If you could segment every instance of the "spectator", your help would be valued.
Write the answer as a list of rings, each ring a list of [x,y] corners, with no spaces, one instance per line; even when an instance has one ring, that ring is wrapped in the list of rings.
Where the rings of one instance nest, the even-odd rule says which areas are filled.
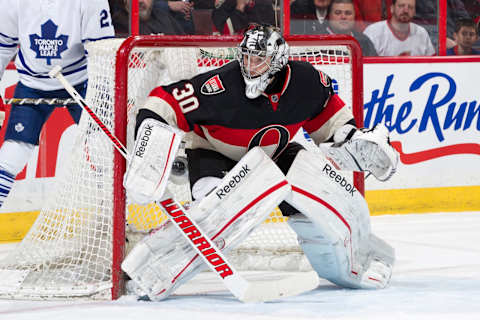
[[[139,28],[140,34],[166,34],[170,35],[181,34],[186,34],[182,27],[171,15],[168,11],[157,8],[153,8],[153,0],[138,0],[139,4]],[[129,17],[130,5],[132,0],[122,0],[124,5],[118,6],[116,11],[112,14],[112,20],[117,36],[121,37],[125,37],[129,35],[130,18]]]
[[[194,2],[187,0],[173,0],[169,1],[163,0],[154,0],[155,2],[153,7],[160,9],[163,11],[168,11],[173,17],[182,27],[186,34],[194,34],[195,32],[194,24],[193,24],[191,12],[193,9]]]
[[[427,32],[423,27],[411,22],[415,14],[415,0],[393,0],[390,10],[392,15],[391,19],[377,22],[368,26],[363,32],[367,35],[373,43],[379,56],[428,55],[435,55],[435,50]]]
[[[327,22],[324,33],[329,34],[347,34],[356,38],[360,45],[364,56],[376,56],[377,53],[373,44],[367,36],[360,32],[354,30],[355,24],[355,18],[356,14],[353,2],[353,0],[333,0],[329,8],[327,19]]]
[[[291,7],[291,34],[319,34],[323,30],[322,27],[325,21],[328,12],[328,8],[332,0],[293,0]]]
[[[250,23],[265,24],[275,25],[275,14],[271,0],[227,0],[212,12],[212,17],[213,23],[217,31],[222,34],[241,34],[247,28]]]
[[[434,47],[437,47],[438,43],[438,0],[422,0],[417,2],[416,7],[416,14],[414,18],[414,22],[424,27],[430,35]],[[446,0],[447,8],[447,47],[454,45],[453,40],[453,33],[455,29],[455,23],[458,19],[465,18],[470,18],[470,16],[466,10],[462,0]]]
[[[480,18],[480,0],[463,0],[463,2],[465,9],[472,18],[478,23],[478,19]]]
[[[359,25],[360,27],[359,31],[363,31],[365,27],[372,23],[388,19],[390,18],[389,9],[392,3],[392,0],[369,0],[371,1],[354,0],[354,4],[356,9],[356,13],[357,19],[362,21],[363,23]]]
[[[332,1],[330,0],[291,0],[291,34],[317,34],[322,33],[328,12],[328,9]],[[360,0],[354,0],[353,3],[355,9],[357,21],[355,21],[355,29],[358,31],[364,30],[365,26],[361,16],[359,7]]]
[[[453,34],[453,37],[457,45],[447,50],[447,55],[476,55],[480,54],[480,52],[472,48],[474,44],[478,39],[478,32],[477,27],[473,19],[461,19],[457,21],[455,31]]]

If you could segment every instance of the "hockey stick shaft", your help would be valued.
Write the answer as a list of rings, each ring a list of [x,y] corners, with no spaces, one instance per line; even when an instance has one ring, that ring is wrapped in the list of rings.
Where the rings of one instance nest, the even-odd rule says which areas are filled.
[[[98,117],[92,109],[88,106],[86,102],[83,98],[76,90],[66,79],[61,72],[61,66],[56,66],[49,72],[49,76],[58,80],[59,80],[66,90],[72,97],[76,102],[76,103],[84,109],[107,136],[113,143],[116,149],[127,159],[127,150],[124,145],[120,142]]]
[[[22,105],[26,104],[31,105],[41,105],[43,104],[56,106],[77,105],[78,103],[72,98],[65,98],[67,99],[59,98],[9,98],[11,99],[6,99],[5,98],[4,103],[8,105],[13,104]]]
[[[244,302],[253,302],[270,300],[282,297],[282,293],[272,298],[264,299],[255,294],[257,290],[236,271],[233,266],[222,253],[220,250],[200,227],[189,217],[186,211],[180,203],[173,198],[171,193],[167,188],[165,198],[156,202],[164,208],[173,223],[176,227],[213,272],[218,276],[229,290],[240,300]],[[61,68],[58,66],[52,69],[49,73],[50,76],[59,80],[68,92],[75,100],[92,118],[107,136],[117,149],[127,160],[129,159],[127,150],[123,145],[103,123],[70,83],[64,77],[61,72]],[[208,255],[200,249],[193,239],[189,237],[189,233],[183,230],[179,224],[181,220],[177,221],[179,216],[190,221],[193,226],[200,233],[211,249]],[[223,263],[218,262],[223,261]]]

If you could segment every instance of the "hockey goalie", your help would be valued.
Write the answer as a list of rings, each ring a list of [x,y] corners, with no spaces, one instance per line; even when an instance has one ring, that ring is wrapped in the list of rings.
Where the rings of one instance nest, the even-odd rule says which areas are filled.
[[[246,31],[237,51],[237,59],[218,69],[154,89],[136,117],[136,142],[124,180],[128,197],[141,203],[161,198],[183,132],[189,135],[187,150],[189,180],[194,201],[190,210],[192,217],[224,253],[236,247],[267,217],[272,208],[279,206],[294,231],[305,254],[318,276],[344,288],[370,289],[383,288],[389,283],[395,258],[393,248],[371,232],[367,203],[350,181],[351,171],[366,171],[380,180],[387,180],[395,171],[399,156],[390,144],[388,130],[380,125],[371,130],[357,130],[350,110],[334,91],[329,77],[306,62],[288,60],[288,45],[277,29],[267,25],[252,25]],[[203,261],[195,258],[195,252],[171,224],[167,223],[146,237],[131,251],[122,264],[122,268],[132,279],[134,286],[153,300],[164,300],[177,288],[206,267]],[[331,142],[322,152],[312,151],[293,140],[294,135],[304,128],[316,144]]]

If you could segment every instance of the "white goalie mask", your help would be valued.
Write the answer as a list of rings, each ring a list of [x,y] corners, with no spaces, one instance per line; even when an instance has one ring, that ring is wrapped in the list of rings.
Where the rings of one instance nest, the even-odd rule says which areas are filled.
[[[244,34],[244,38],[238,47],[237,54],[237,59],[240,64],[241,70],[246,86],[246,96],[251,99],[258,97],[267,87],[275,73],[279,72],[288,62],[288,53],[289,49],[287,44],[281,34],[275,27],[268,25],[251,25]]]

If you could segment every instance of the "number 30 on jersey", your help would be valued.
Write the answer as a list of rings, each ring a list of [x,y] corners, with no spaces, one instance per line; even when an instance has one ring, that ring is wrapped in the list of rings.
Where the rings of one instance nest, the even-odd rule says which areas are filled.
[[[173,89],[172,93],[173,97],[177,100],[181,109],[184,114],[192,111],[198,108],[199,107],[199,103],[198,99],[194,96],[194,89],[192,84],[190,83],[185,83],[184,88],[182,89],[177,88]]]

